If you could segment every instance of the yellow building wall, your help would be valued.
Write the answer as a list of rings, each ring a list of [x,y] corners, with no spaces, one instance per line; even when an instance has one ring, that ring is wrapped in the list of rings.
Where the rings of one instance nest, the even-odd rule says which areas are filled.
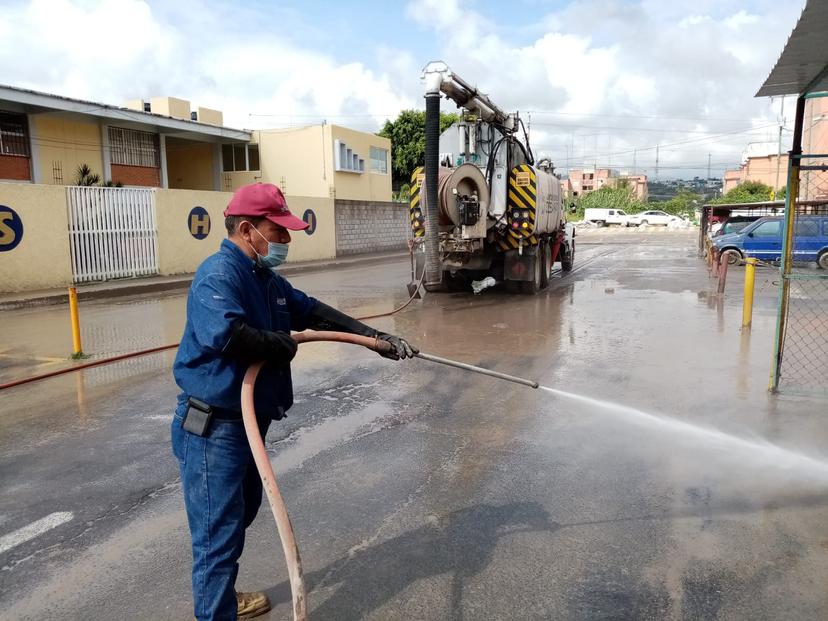
[[[0,252],[0,293],[7,293],[67,287],[73,283],[68,229],[66,188],[60,186],[24,183],[2,183],[0,187],[0,206],[10,207],[23,222],[23,235],[18,245],[9,251]],[[206,257],[217,251],[226,234],[223,212],[232,196],[228,192],[156,189],[155,193],[158,234],[158,258],[160,275],[192,274]],[[287,196],[292,213],[301,218],[307,209],[313,210],[316,220],[316,230],[311,236],[302,231],[292,232],[288,262],[328,259],[335,257],[335,233],[334,200],[329,198]],[[210,231],[206,238],[198,240],[191,233],[190,211],[197,206],[204,208],[210,216]],[[0,207],[0,237],[9,242],[6,220],[1,218],[5,210]]]
[[[0,252],[0,293],[13,292],[64,287],[71,284],[72,276],[66,201],[66,189],[60,186],[24,183],[2,183],[0,187],[0,206],[9,207],[17,213],[23,224],[22,238],[17,246],[7,252]],[[3,240],[10,241],[8,232],[3,228]],[[4,225],[5,220],[0,222],[0,228]],[[5,210],[0,209],[0,218]]]
[[[150,108],[152,113],[190,121],[190,101],[172,97],[152,97],[150,100]]]
[[[222,192],[187,190],[157,189],[156,194],[156,206],[158,233],[158,250],[159,270],[162,275],[193,273],[204,259],[218,250],[225,233],[223,212],[233,194]],[[210,231],[206,238],[199,240],[192,236],[189,216],[192,209],[198,206],[203,207],[210,215]]]
[[[215,146],[211,143],[206,143],[167,137],[166,142],[166,153],[168,184],[171,189],[214,190],[214,167]]]
[[[197,107],[197,118],[199,122],[219,126],[223,126],[223,113],[220,111],[203,107]]]
[[[336,197],[340,199],[378,201],[388,202],[392,200],[391,149],[391,140],[370,133],[357,131],[334,125],[326,125],[327,141],[329,145],[326,155],[328,169],[333,171],[333,152],[335,141],[340,140],[365,160],[365,172],[359,173],[338,171],[333,173]],[[387,173],[383,174],[371,172],[370,146],[384,149],[388,152],[387,165]]]
[[[218,250],[222,240],[226,238],[223,212],[232,197],[232,193],[224,192],[173,190],[158,189],[156,193],[156,202],[158,233],[159,270],[162,275],[193,273],[204,259]],[[307,209],[313,209],[318,226],[312,236],[300,231],[292,233],[288,262],[333,258],[335,254],[335,228],[333,199],[287,196],[288,204],[293,214],[301,218]],[[203,207],[210,215],[210,232],[206,238],[199,240],[191,235],[189,215],[195,206]]]
[[[39,168],[39,182],[46,184],[60,184],[73,185],[77,177],[77,169],[83,164],[87,164],[93,173],[100,175],[103,181],[103,171],[101,129],[97,123],[80,121],[49,114],[31,114],[30,119],[32,135],[37,157],[36,164]],[[58,179],[54,170],[56,161],[62,173],[62,181]]]
[[[227,192],[233,192],[245,185],[261,181],[266,182],[261,179],[261,171],[251,171],[247,172],[221,172],[221,190]],[[266,181],[269,183],[273,181]]]
[[[287,263],[334,258],[336,253],[336,238],[334,208],[334,199],[330,198],[290,196],[286,196],[289,208],[293,214],[299,218],[303,218],[304,213],[309,209],[314,212],[316,223],[315,233],[309,235],[303,231],[291,231],[292,238]]]
[[[295,129],[259,130],[253,132],[253,142],[259,144],[261,171],[233,172],[222,172],[221,187],[222,191],[234,191],[244,185],[259,181],[279,185],[286,194],[299,196],[387,202],[392,200],[391,149],[390,140],[369,133],[352,130],[338,126],[326,124]],[[365,160],[365,173],[334,171],[334,141],[338,139],[344,142]],[[373,173],[370,169],[370,146],[386,149],[388,153],[388,174]]]
[[[261,171],[252,175],[261,177],[260,181],[278,185],[285,194],[308,197],[329,197],[331,180],[325,166],[325,156],[327,149],[323,130],[324,126],[313,126],[297,129],[262,130],[254,132],[254,141],[259,144],[260,165]]]

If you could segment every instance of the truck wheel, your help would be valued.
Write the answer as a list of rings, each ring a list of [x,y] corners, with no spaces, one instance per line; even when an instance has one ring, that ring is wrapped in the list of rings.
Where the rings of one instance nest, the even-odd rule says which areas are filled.
[[[596,222],[596,223],[599,228],[606,226],[606,222],[601,220],[600,220]]]
[[[539,249],[538,254],[535,258],[534,267],[532,274],[532,280],[528,281],[519,281],[519,288],[521,293],[529,295],[535,294],[542,289],[541,283],[543,268],[543,260]]]
[[[450,270],[445,270],[443,273],[443,282],[446,288],[450,292],[466,291],[469,287],[467,281],[461,274],[452,274]]]
[[[549,241],[542,241],[539,246],[539,254],[538,259],[541,263],[541,271],[540,288],[545,289],[549,284],[549,278],[551,271],[551,247]]]
[[[817,262],[818,266],[823,269],[828,270],[828,250],[823,250],[818,257]]]
[[[574,265],[575,243],[574,238],[571,243],[571,247],[563,246],[561,250],[561,268],[562,272],[568,272],[572,270]]]

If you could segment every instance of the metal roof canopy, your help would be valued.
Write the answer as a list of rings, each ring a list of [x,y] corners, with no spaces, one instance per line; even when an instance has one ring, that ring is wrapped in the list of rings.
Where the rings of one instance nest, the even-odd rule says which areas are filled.
[[[823,0],[807,0],[806,5],[776,64],[762,86],[756,94],[756,97],[787,95],[804,95],[812,92],[828,90],[828,33],[828,3]]]

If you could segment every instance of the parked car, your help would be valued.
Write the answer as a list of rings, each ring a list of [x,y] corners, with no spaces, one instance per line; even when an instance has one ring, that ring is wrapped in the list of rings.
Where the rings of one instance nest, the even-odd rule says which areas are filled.
[[[675,216],[671,215],[663,211],[657,210],[650,210],[629,216],[628,221],[628,226],[653,225],[667,225],[672,221],[676,221],[680,219]]]
[[[713,238],[723,235],[741,232],[744,229],[750,224],[763,216],[758,215],[745,216],[731,216],[725,220],[712,226],[709,236]]]
[[[620,209],[592,208],[586,208],[584,214],[584,220],[597,224],[599,226],[606,226],[612,224],[628,226],[628,214],[624,211]]]
[[[732,251],[734,255],[728,262],[736,262],[739,258],[752,257],[765,261],[777,261],[781,260],[783,221],[782,217],[763,217],[747,226],[740,232],[723,235],[714,238],[713,243],[719,252]],[[828,269],[828,216],[798,216],[795,222],[794,237],[793,260],[801,262],[815,261],[822,269]]]

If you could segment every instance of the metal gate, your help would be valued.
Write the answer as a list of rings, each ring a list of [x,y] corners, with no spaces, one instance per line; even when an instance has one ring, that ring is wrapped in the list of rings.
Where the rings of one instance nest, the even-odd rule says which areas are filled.
[[[98,281],[155,274],[159,273],[158,260],[157,227],[154,189],[87,187],[67,187],[67,200],[71,258],[74,282]]]

